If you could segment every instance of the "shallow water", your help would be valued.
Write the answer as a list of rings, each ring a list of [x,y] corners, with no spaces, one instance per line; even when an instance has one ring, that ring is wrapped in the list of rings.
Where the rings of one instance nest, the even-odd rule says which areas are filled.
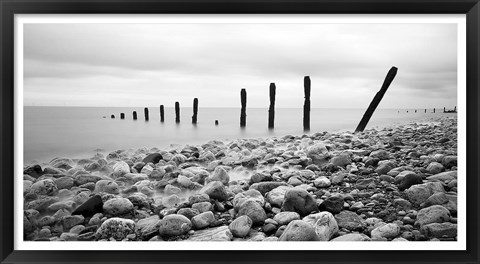
[[[276,109],[275,122],[275,129],[271,130],[267,129],[268,115],[268,108],[247,108],[247,127],[243,129],[239,128],[240,108],[200,108],[198,112],[198,125],[191,125],[192,108],[181,108],[181,124],[174,123],[174,108],[165,108],[165,123],[159,122],[159,107],[150,107],[150,122],[144,122],[143,108],[63,107],[24,107],[24,164],[48,162],[55,157],[87,158],[92,156],[97,152],[107,152],[119,149],[137,149],[143,147],[151,148],[155,147],[167,149],[172,145],[201,144],[214,139],[225,140],[232,140],[238,138],[261,138],[288,135],[286,134],[298,135],[303,133],[303,109],[290,109],[284,108]],[[319,108],[311,110],[311,129],[309,133],[325,131],[354,131],[364,112],[364,109],[326,109]],[[413,109],[377,109],[366,128],[381,128],[387,126],[405,124],[415,121],[424,121],[435,117],[446,116],[456,116],[456,114],[432,113],[430,109],[425,114],[423,109],[415,113]],[[137,111],[138,120],[132,121],[132,111]],[[120,112],[125,113],[125,120],[120,119]],[[110,120],[110,114],[115,114],[116,118]],[[219,126],[214,125],[215,120],[219,120]]]

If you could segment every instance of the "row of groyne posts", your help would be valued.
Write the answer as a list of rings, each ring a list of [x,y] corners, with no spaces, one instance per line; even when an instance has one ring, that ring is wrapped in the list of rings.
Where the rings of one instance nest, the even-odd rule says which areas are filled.
[[[447,110],[445,106],[443,109],[443,113],[457,113],[456,106],[455,106],[453,110]],[[436,108],[433,108],[433,112],[431,113],[436,113]],[[427,109],[426,110],[425,108],[424,113],[427,113]],[[415,109],[414,112],[417,113],[417,109]],[[407,114],[409,111],[410,110],[406,110]],[[400,112],[400,111],[401,110],[397,111]]]
[[[356,132],[362,132],[365,128],[378,105],[379,104],[396,75],[398,70],[395,66],[390,68],[380,89],[376,94],[367,109],[359,123],[355,131]],[[305,131],[310,131],[310,109],[311,81],[309,76],[304,76],[304,95],[303,118],[303,127]],[[274,129],[275,111],[276,88],[275,83],[270,83],[269,90],[270,104],[268,112],[268,129]],[[240,127],[246,127],[246,117],[247,93],[245,88],[242,88],[240,92],[241,105],[240,118]],[[197,125],[198,105],[198,98],[194,98],[193,103],[193,109],[192,124]],[[175,102],[175,122],[180,124],[180,106],[179,102]],[[160,122],[164,122],[164,105],[160,105]],[[144,109],[144,115],[145,121],[149,121],[149,110],[146,106]],[[456,106],[453,111],[444,109],[444,113],[449,113],[456,112]],[[137,120],[137,112],[133,110],[133,120]],[[120,118],[125,120],[125,114],[121,113]],[[215,125],[219,125],[218,120],[215,120]],[[111,118],[115,118],[115,115],[111,114]],[[432,112],[435,113],[435,107]],[[427,110],[425,109],[425,114]]]

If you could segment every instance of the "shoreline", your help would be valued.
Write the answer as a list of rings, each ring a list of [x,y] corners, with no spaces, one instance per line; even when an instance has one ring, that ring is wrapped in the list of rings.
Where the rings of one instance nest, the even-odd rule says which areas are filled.
[[[332,241],[456,241],[456,191],[457,118],[437,117],[433,122],[408,125],[391,125],[379,130],[369,129],[362,133],[326,132],[259,139],[239,139],[226,142],[214,141],[194,146],[184,146],[168,151],[156,149],[119,150],[103,155],[99,153],[90,159],[56,158],[46,166],[24,166],[24,224],[25,240],[103,241],[108,240],[143,241],[181,240],[196,241],[212,240],[225,241],[295,241],[299,240]]]

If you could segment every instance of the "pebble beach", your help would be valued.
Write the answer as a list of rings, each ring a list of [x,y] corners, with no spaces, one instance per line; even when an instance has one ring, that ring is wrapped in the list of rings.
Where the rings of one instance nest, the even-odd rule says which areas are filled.
[[[241,139],[230,141],[212,141],[197,145],[187,145],[170,149],[148,148],[119,150],[83,159],[56,158],[47,163],[24,166],[23,185],[24,210],[23,227],[25,241],[449,241],[457,241],[457,117],[453,115],[379,129],[368,129],[361,133],[341,132],[325,132],[260,139]]]

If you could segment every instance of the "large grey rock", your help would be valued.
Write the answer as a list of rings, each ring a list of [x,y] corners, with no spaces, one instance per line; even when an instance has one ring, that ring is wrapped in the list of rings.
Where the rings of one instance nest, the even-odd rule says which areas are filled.
[[[32,185],[30,188],[30,193],[40,195],[53,195],[58,189],[55,183],[52,179],[45,179],[34,183]]]
[[[253,224],[253,222],[248,216],[244,215],[237,218],[229,224],[229,229],[233,235],[233,236],[238,237],[244,237],[248,235]]]
[[[283,232],[278,241],[318,241],[319,239],[315,230],[314,226],[311,224],[301,220],[294,220],[288,224],[286,228]]]
[[[99,193],[99,192],[103,192],[113,194],[119,194],[119,187],[117,183],[113,181],[109,180],[100,180],[96,182],[94,192]]]
[[[343,196],[339,194],[334,194],[329,197],[322,202],[319,207],[321,211],[327,211],[333,214],[337,214],[343,210],[344,202]]]
[[[432,162],[427,166],[426,170],[430,173],[433,174],[437,174],[441,172],[445,169],[443,165],[440,163],[436,162]]]
[[[265,200],[261,193],[258,191],[254,189],[249,189],[249,190],[241,192],[235,195],[234,199],[233,200],[233,205],[236,210],[240,210],[239,209],[242,203],[249,199],[252,199],[258,202],[260,206],[264,207],[265,203]]]
[[[285,197],[284,201],[282,205],[282,211],[291,211],[299,213],[301,215],[306,215],[314,211],[318,210],[315,199],[314,200],[313,196],[303,189],[299,188],[292,188],[285,193]]]
[[[207,194],[210,198],[222,201],[226,200],[228,195],[227,194],[225,187],[221,182],[217,181],[212,181],[205,185],[200,191],[201,194]]]
[[[450,219],[450,214],[449,210],[444,207],[440,205],[434,205],[429,207],[421,209],[422,210],[418,211],[417,218],[417,223],[421,226],[432,223],[439,223],[448,222]]]
[[[263,224],[265,220],[267,217],[266,213],[262,206],[259,204],[257,200],[250,198],[243,202],[240,207],[238,213],[239,216],[244,215],[248,216],[253,222],[254,225],[261,224]]]
[[[414,185],[404,191],[407,195],[408,200],[413,204],[418,205],[419,205],[423,203],[433,194],[437,192],[445,192],[442,183],[438,182],[430,182],[422,184]]]
[[[300,220],[300,216],[298,213],[294,212],[281,212],[277,214],[276,214],[273,219],[275,221],[280,225],[286,225],[290,223],[291,221],[296,220]]]
[[[103,209],[104,213],[109,214],[107,215],[118,216],[123,215],[128,213],[132,213],[134,209],[134,207],[130,200],[129,200],[125,198],[112,198],[104,203],[103,205]]]
[[[427,177],[427,180],[432,181],[440,181],[445,182],[455,180],[457,179],[457,171],[447,171],[449,172],[444,172],[440,173]]]
[[[396,237],[400,234],[401,229],[398,225],[393,223],[388,223],[390,224],[381,225],[377,227],[371,231],[371,237],[376,239],[381,238],[392,239]]]
[[[340,228],[344,228],[348,230],[355,231],[359,231],[363,230],[366,226],[365,222],[360,216],[353,212],[349,211],[343,211],[334,216],[337,222],[337,223]]]
[[[318,238],[321,241],[329,241],[332,237],[338,233],[338,225],[334,217],[331,213],[327,212],[319,212],[321,213],[312,214],[307,216],[303,218],[303,221],[312,225],[314,228]]]
[[[147,240],[157,235],[161,221],[158,215],[157,215],[152,216],[147,218],[141,219],[136,223],[135,232],[141,239],[146,240]]]
[[[409,188],[414,185],[421,184],[423,183],[422,177],[421,176],[414,173],[410,173],[410,174],[405,175],[402,179],[399,185],[399,190],[402,191]]]
[[[216,167],[213,173],[208,177],[208,181],[219,181],[223,183],[225,185],[227,185],[230,179],[230,178],[227,171],[222,167]]]
[[[130,173],[130,169],[129,165],[125,162],[123,161],[119,161],[113,165],[113,174],[115,177],[119,177],[124,175],[125,174]]]
[[[98,230],[97,230],[95,235],[97,239],[108,239],[113,238],[116,240],[122,240],[126,238],[129,234],[133,234],[135,231],[135,223],[133,220],[120,218],[111,218],[104,221]]]
[[[369,156],[372,158],[378,158],[380,160],[386,160],[390,159],[390,157],[389,153],[385,150],[375,150],[377,151],[372,151]]]
[[[276,188],[268,192],[268,193],[266,196],[267,200],[272,206],[281,207],[283,202],[285,198],[285,195],[288,190],[292,188],[293,187],[287,186],[280,186]]]
[[[457,224],[455,224],[448,222],[444,222],[446,223],[433,223],[424,225],[421,229],[421,231],[426,237],[431,238],[440,238],[438,239],[447,238],[456,238],[458,234],[457,228]]]
[[[215,217],[212,211],[209,211],[201,213],[200,214],[193,217],[191,219],[192,226],[196,229],[202,229],[208,227],[215,222]]]
[[[191,230],[192,226],[192,224],[190,220],[186,217],[182,215],[176,214],[171,214],[166,216],[165,216],[161,221],[159,225],[159,232],[160,236],[165,237],[182,235],[187,233],[187,232]]]
[[[347,165],[351,163],[352,162],[349,154],[344,152],[334,157],[329,161],[334,165],[342,167]]]

